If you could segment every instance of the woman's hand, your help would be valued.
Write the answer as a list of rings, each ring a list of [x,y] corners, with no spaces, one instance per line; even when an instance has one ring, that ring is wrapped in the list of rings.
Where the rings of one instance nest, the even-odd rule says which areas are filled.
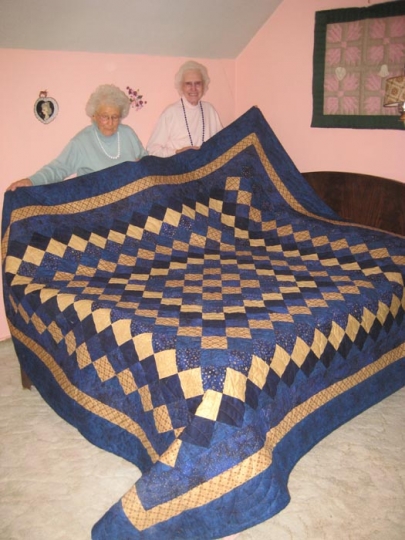
[[[183,152],[187,150],[193,149],[194,150],[198,150],[201,148],[198,146],[189,146],[176,150],[176,154]]]
[[[14,182],[8,187],[6,191],[13,191],[17,188],[22,187],[26,187],[31,186],[33,185],[30,179],[29,178],[25,178]]]

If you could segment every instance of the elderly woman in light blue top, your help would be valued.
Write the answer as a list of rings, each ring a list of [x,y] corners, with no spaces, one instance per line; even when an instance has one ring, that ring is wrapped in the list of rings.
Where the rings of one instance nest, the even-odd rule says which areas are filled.
[[[107,168],[118,163],[138,160],[148,154],[133,129],[127,125],[121,124],[121,120],[128,115],[130,108],[130,100],[124,92],[114,85],[106,84],[98,87],[90,97],[86,107],[86,114],[92,119],[92,123],[74,136],[63,150],[60,155],[31,176],[17,181],[11,184],[7,190],[14,190],[19,187],[52,183],[61,181],[74,174],[78,176]]]

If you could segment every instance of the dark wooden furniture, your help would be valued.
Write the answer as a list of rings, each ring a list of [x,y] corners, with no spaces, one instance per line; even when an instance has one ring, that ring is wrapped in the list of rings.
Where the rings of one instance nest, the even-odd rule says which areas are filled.
[[[405,236],[405,183],[375,176],[355,173],[324,171],[317,172],[306,172],[302,173],[304,177],[320,197],[324,201],[341,217],[353,222],[377,228]]]
[[[23,388],[26,389],[31,389],[32,385],[32,383],[30,379],[23,369],[20,366],[21,378],[21,383]]]

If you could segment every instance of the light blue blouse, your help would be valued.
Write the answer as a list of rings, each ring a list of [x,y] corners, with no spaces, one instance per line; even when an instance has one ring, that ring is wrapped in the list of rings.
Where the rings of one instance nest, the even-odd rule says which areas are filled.
[[[82,130],[73,137],[58,157],[43,167],[29,178],[34,185],[47,184],[61,181],[75,174],[79,176],[96,171],[101,170],[126,161],[136,161],[148,154],[131,126],[120,124],[115,134],[107,137],[102,135],[94,123]],[[116,159],[110,158],[118,155]]]

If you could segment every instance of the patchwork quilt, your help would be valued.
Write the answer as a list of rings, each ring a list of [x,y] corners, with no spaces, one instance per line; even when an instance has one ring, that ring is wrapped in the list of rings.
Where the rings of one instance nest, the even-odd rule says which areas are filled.
[[[294,165],[258,108],[252,108],[196,151],[191,150],[170,158],[149,157],[53,185],[23,188],[5,194],[2,227],[2,263],[5,310],[20,365],[49,405],[91,442],[132,462],[143,475],[92,528],[92,540],[209,540],[233,534],[270,518],[289,503],[288,476],[297,461],[327,434],[405,384],[405,238],[344,222],[316,196]]]

